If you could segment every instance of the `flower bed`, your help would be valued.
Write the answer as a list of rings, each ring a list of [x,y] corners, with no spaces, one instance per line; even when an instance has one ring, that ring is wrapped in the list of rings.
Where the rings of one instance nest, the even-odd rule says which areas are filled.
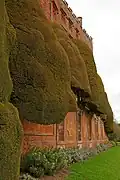
[[[85,148],[79,149],[81,148],[69,148],[65,149],[61,148],[56,149],[54,148],[43,148],[45,149],[35,148],[31,149],[27,154],[22,157],[21,164],[21,171],[22,175],[20,176],[20,180],[37,180],[37,179],[46,175],[49,176],[53,175],[60,171],[62,169],[66,168],[70,165],[74,163],[87,160],[92,157],[106,150],[112,146],[109,144],[99,144],[95,149],[89,148],[90,149]]]

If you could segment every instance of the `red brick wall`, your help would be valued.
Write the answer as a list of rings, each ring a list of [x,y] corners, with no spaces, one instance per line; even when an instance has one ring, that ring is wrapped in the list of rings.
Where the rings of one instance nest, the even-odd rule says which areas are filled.
[[[76,127],[76,112],[69,112],[66,116],[64,122],[64,141],[59,141],[59,137],[58,139],[57,142],[57,146],[71,147],[76,146],[77,146],[77,138],[76,140],[77,135],[76,132],[77,134]],[[57,135],[59,136],[59,134]]]
[[[40,4],[41,6],[44,10],[44,12],[47,18],[50,19],[50,0],[40,0]]]
[[[48,20],[50,20],[62,25],[71,36],[76,39],[81,39],[83,41],[93,50],[93,46],[91,37],[82,29],[82,18],[77,18],[73,12],[72,12],[71,8],[69,8],[68,4],[65,4],[63,0],[41,0],[40,3],[40,4],[43,9]],[[70,29],[69,22],[69,21],[72,22],[72,25]],[[64,19],[63,21],[63,14],[65,14]],[[77,34],[76,32],[76,28],[78,32]]]
[[[24,152],[28,151],[30,148],[35,146],[42,147],[48,146],[51,147],[56,147],[56,125],[51,125],[47,126],[49,125],[44,126],[46,125],[41,125],[33,123],[31,123],[27,121],[24,120],[23,125],[24,132],[23,147]]]
[[[64,127],[64,137],[63,141],[59,140],[59,134],[58,129],[60,128],[56,127],[60,125],[41,125],[33,123],[27,122],[29,121],[24,120],[23,125],[24,132],[23,147],[23,151],[25,152],[29,150],[30,148],[35,146],[42,147],[48,146],[51,147],[63,146],[64,147],[70,147],[77,146],[76,131],[76,113],[74,112],[69,112],[66,116],[64,122],[63,121]]]
[[[83,112],[81,116],[77,116],[77,113],[75,112],[69,112],[66,116],[64,121],[61,125],[42,125],[31,123],[27,121],[24,121],[23,124],[24,132],[23,147],[23,151],[25,152],[29,150],[30,148],[35,146],[42,147],[47,147],[45,146],[54,147],[60,147],[58,146],[67,147],[74,147],[78,146],[83,147],[94,147],[98,144],[108,141],[106,134],[105,135],[104,125],[100,118],[95,119],[97,118],[95,116],[91,116],[85,112]],[[78,141],[78,129],[77,122],[78,120],[81,121],[81,141]],[[91,120],[91,140],[89,139],[88,134],[88,120]],[[97,123],[98,127],[98,132],[96,132],[96,121],[99,123]],[[59,139],[59,134],[60,136],[61,136],[60,130],[63,134],[63,136],[61,137]],[[98,133],[98,137],[97,135]]]

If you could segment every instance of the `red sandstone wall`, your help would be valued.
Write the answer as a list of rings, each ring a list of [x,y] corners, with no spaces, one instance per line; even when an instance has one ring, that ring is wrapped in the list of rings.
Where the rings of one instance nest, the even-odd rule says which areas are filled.
[[[64,139],[63,141],[59,140],[59,133],[58,131],[57,138],[58,136],[57,143],[58,148],[59,146],[68,147],[73,147],[77,146],[77,142],[76,135],[77,137],[76,122],[76,112],[69,112],[66,116],[64,122],[64,133],[63,131],[64,135]]]
[[[44,10],[44,12],[47,18],[50,19],[50,0],[40,0],[40,4],[41,6]]]
[[[81,17],[77,18],[73,12],[72,11],[72,10],[68,5],[65,0],[41,0],[40,3],[40,4],[44,11],[47,18],[47,19],[62,25],[69,34],[75,39],[79,39],[83,41],[93,50],[92,38],[87,34],[85,30],[82,29],[82,19]]]
[[[35,146],[42,147],[61,147],[59,146],[66,147],[74,147],[78,146],[83,147],[94,147],[98,144],[108,141],[107,137],[105,133],[104,126],[103,122],[98,118],[97,117],[97,120],[95,116],[91,117],[90,115],[85,112],[82,113],[82,116],[77,116],[77,112],[69,112],[66,116],[64,122],[59,125],[42,125],[31,123],[27,121],[23,122],[24,133],[23,146],[23,151],[25,152],[29,150],[30,148]],[[81,140],[78,139],[78,123],[76,122],[81,122],[81,128],[80,126],[81,136]],[[89,126],[87,125],[91,122],[91,139],[89,138],[90,134],[88,133],[89,129],[88,130]],[[88,120],[90,120],[90,121],[88,124]],[[97,127],[96,125],[97,122]]]
[[[72,147],[77,146],[76,131],[76,113],[74,112],[69,112],[66,116],[65,120],[64,121],[61,126],[59,125],[41,125],[33,123],[31,123],[25,120],[23,122],[24,135],[23,144],[23,151],[25,152],[29,150],[30,148],[35,146],[42,147],[57,147],[61,146],[66,147]],[[60,134],[59,131],[62,127],[63,129],[62,134],[63,138],[61,140],[61,136],[59,139]],[[61,128],[59,128],[60,126]]]
[[[41,147],[45,147],[47,146],[52,147],[56,147],[56,125],[50,125],[44,126],[46,125],[41,125],[33,123],[31,123],[27,121],[24,120],[23,125],[24,132],[23,147],[24,152],[28,151],[30,148],[36,146]]]

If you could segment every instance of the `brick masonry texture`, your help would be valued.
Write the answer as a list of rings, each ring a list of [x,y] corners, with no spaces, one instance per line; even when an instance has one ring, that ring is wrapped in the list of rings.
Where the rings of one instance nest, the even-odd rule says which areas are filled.
[[[82,17],[76,17],[72,10],[68,5],[68,3],[64,0],[41,0],[40,2],[41,6],[44,10],[46,16],[48,20],[55,22],[63,26],[65,29],[69,34],[69,35],[75,39],[79,39],[83,41],[88,45],[91,50],[93,50],[93,48],[92,37],[88,35],[85,29],[83,29],[82,24]]]
[[[104,125],[100,118],[96,117],[95,115],[91,117],[90,115],[85,112],[82,112],[80,116],[75,112],[69,112],[66,116],[64,122],[58,125],[40,125],[28,122],[29,121],[24,120],[23,124],[24,132],[23,149],[24,153],[34,146],[41,147],[78,147],[76,146],[83,147],[94,147],[97,145],[108,141],[104,128]]]

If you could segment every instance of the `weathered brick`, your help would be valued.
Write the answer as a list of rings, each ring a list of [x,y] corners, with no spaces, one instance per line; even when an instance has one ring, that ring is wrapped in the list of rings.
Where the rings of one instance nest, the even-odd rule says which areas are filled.
[[[74,39],[80,39],[86,43],[92,50],[93,48],[93,46],[92,39],[82,27],[82,17],[76,17],[74,13],[71,10],[66,2],[62,0],[41,0],[40,2],[41,6],[43,9],[48,20],[53,21],[57,23],[62,25],[67,31]]]
[[[96,119],[95,121],[95,116],[91,117],[90,115],[85,112],[84,111],[81,117],[79,116],[80,119],[77,119],[77,115],[76,112],[69,112],[66,116],[64,121],[63,124],[63,135],[64,139],[62,140],[59,139],[59,129],[59,125],[42,125],[31,123],[27,121],[24,121],[23,123],[24,133],[23,146],[23,150],[24,152],[28,151],[31,147],[35,146],[42,147],[61,147],[59,146],[66,147],[74,147],[78,146],[83,147],[94,147],[98,144],[108,141],[108,139],[105,133],[104,126],[103,122],[98,117],[98,128],[96,128],[96,123],[95,125]],[[77,137],[78,129],[77,122],[78,120],[81,121],[81,141],[78,141],[78,135]],[[91,139],[89,139],[88,132],[88,125],[87,123],[90,117],[91,121]],[[95,131],[98,129],[98,132]],[[60,128],[62,128],[62,124],[61,126]],[[98,134],[98,136],[95,135]]]

